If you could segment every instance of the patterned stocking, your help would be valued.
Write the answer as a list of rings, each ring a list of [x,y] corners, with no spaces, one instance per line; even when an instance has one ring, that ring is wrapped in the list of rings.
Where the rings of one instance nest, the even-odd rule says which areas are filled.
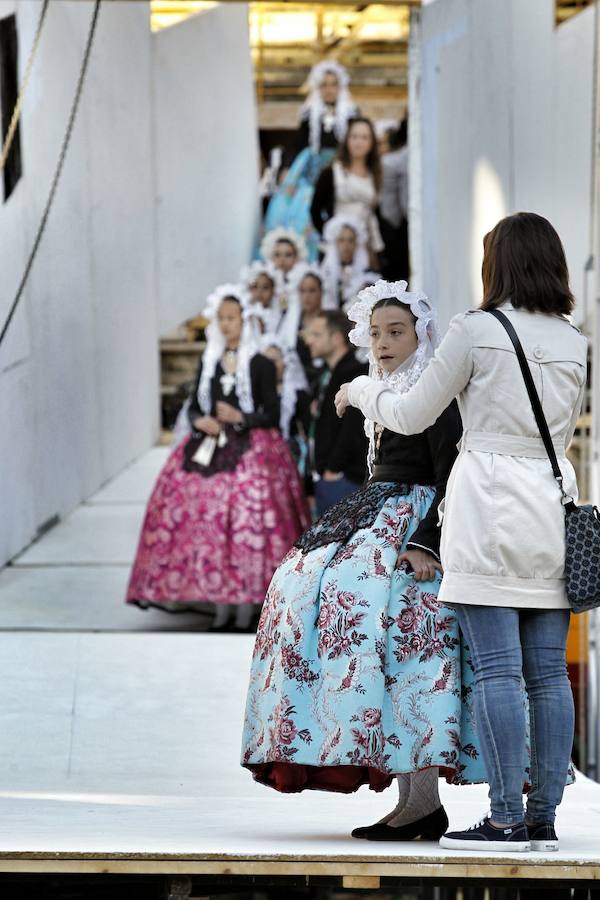
[[[387,824],[391,827],[397,827],[411,823],[431,814],[441,806],[441,802],[438,790],[438,784],[439,776],[437,767],[433,767],[408,775],[404,775],[400,777],[409,779],[410,787],[408,799],[402,808],[397,807],[388,819]]]
[[[391,819],[393,819],[403,811],[408,801],[410,792],[410,774],[400,774],[396,776],[399,792],[399,798],[396,807],[389,813],[381,819],[379,820],[377,824],[389,824]]]

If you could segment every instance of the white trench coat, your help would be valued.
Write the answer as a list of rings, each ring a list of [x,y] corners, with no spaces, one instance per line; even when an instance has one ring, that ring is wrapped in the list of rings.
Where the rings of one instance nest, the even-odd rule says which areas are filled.
[[[400,396],[366,376],[356,377],[349,387],[349,401],[371,419],[400,434],[420,433],[432,424],[456,396],[465,428],[460,451],[450,476],[443,511],[441,558],[444,571],[440,602],[526,608],[568,608],[564,583],[565,540],[564,517],[560,491],[538,430],[514,349],[506,332],[494,317],[478,309],[456,316],[431,363],[411,391]],[[573,436],[585,393],[587,339],[562,316],[515,310],[509,302],[500,307],[507,314],[521,339],[543,406],[563,476],[565,491],[577,500],[576,474],[564,453]]]

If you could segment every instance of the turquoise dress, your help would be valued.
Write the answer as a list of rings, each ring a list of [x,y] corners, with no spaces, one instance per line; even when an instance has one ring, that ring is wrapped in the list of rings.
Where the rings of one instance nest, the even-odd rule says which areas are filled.
[[[291,228],[304,238],[307,246],[309,261],[317,261],[320,237],[313,225],[310,213],[315,184],[323,168],[330,163],[335,154],[335,149],[325,148],[318,153],[307,147],[298,154],[281,184],[273,196],[266,211],[264,222],[264,234],[277,227]]]
[[[388,786],[394,775],[437,766],[449,782],[460,784],[486,781],[472,714],[473,673],[467,646],[462,642],[454,612],[438,604],[439,575],[431,582],[417,582],[405,564],[396,566],[399,551],[420,546],[437,556],[439,536],[437,511],[453,461],[461,431],[459,415],[454,403],[425,434],[409,437],[384,432],[375,463],[373,480],[357,493],[335,505],[297,541],[272,578],[262,613],[254,650],[246,708],[241,761],[256,780],[284,792],[319,789],[351,793],[364,783],[378,791]]]

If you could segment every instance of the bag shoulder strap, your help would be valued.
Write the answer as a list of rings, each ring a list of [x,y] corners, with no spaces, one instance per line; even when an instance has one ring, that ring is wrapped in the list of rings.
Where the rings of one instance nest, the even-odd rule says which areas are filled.
[[[564,505],[573,504],[572,498],[568,497],[563,488],[563,479],[547,422],[539,396],[520,340],[512,324],[506,315],[496,308],[487,311],[496,318],[504,328],[514,346],[538,428],[551,464],[554,476],[558,483],[562,494]]]

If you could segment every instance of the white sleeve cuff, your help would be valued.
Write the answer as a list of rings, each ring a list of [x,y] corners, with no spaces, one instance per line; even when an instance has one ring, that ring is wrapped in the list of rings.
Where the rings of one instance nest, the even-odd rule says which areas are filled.
[[[375,382],[367,375],[360,375],[353,379],[353,381],[349,383],[348,392],[348,400],[350,405],[358,407],[359,403],[359,397],[362,390]]]

